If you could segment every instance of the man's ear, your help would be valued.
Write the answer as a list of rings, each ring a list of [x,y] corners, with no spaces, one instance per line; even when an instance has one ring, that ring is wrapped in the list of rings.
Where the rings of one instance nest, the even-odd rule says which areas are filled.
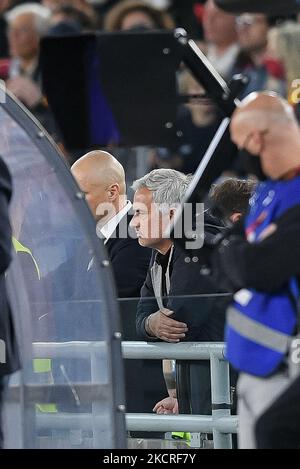
[[[241,219],[242,215],[242,213],[238,212],[233,213],[230,217],[230,220],[233,224],[237,222]]]
[[[119,184],[117,183],[113,183],[115,184],[110,185],[107,190],[108,194],[108,198],[110,202],[114,202],[119,195]]]
[[[250,141],[249,140],[248,150],[251,154],[256,155],[260,155],[263,149],[264,140],[263,139],[263,135],[258,131],[253,131],[252,137]]]

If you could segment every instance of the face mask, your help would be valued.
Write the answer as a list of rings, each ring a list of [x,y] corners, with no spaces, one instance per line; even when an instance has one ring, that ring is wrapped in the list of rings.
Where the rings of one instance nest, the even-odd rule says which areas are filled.
[[[239,152],[239,156],[241,163],[242,168],[245,173],[250,175],[254,175],[258,180],[263,181],[267,179],[267,176],[264,174],[261,163],[261,160],[259,156],[253,155],[249,152],[244,149]]]

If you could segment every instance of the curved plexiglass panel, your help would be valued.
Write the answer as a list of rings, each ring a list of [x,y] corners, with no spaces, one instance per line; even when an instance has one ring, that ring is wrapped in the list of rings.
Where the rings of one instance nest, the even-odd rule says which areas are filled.
[[[8,103],[0,109],[0,131],[1,153],[13,176],[14,191],[11,206],[11,218],[13,229],[14,258],[7,277],[11,303],[13,308],[20,345],[23,371],[11,379],[6,408],[6,416],[11,421],[6,430],[6,447],[62,448],[112,448],[124,445],[124,421],[116,413],[117,406],[123,403],[121,382],[116,389],[112,381],[121,375],[121,363],[120,344],[116,347],[111,341],[115,328],[116,308],[111,273],[101,265],[105,255],[103,247],[94,232],[93,221],[67,168],[42,132],[10,98]]]

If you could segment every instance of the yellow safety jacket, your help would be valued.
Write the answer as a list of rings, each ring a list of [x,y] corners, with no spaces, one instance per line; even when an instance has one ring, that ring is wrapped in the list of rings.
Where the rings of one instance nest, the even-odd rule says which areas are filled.
[[[188,432],[173,432],[171,433],[172,439],[176,439],[185,441],[189,444],[190,444],[191,438],[191,434]]]
[[[47,374],[47,382],[53,382],[52,371],[52,359],[33,359],[33,369],[34,373],[42,373]],[[15,252],[18,253],[22,252],[28,254],[31,258],[35,267],[39,281],[41,278],[39,267],[30,249],[22,244],[17,239],[13,237],[12,241]],[[56,404],[41,404],[37,403],[36,407],[40,412],[49,413],[57,412],[57,408]]]

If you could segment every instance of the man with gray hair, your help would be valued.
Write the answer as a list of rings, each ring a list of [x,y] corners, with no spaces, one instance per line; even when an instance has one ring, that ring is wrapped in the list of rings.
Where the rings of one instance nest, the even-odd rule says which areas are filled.
[[[154,248],[146,280],[141,291],[141,297],[138,307],[136,320],[137,330],[143,340],[152,341],[159,340],[176,343],[183,341],[222,341],[224,324],[224,304],[210,295],[218,292],[210,279],[209,271],[206,267],[206,258],[209,254],[209,248],[205,243],[192,260],[165,234],[187,190],[191,177],[171,169],[157,169],[133,183],[135,193],[133,206],[134,214],[131,224],[136,230],[139,242],[142,246]],[[191,387],[190,403],[186,403],[186,396],[180,395],[179,382],[177,382],[177,389],[180,413],[189,413],[191,408],[193,413],[204,414],[211,414],[210,369],[208,362],[201,361],[192,363],[189,368]],[[216,224],[216,219],[206,219],[205,233],[215,236],[222,228]],[[177,406],[174,386],[167,385],[171,402]],[[176,367],[178,372],[183,365],[177,360]],[[201,298],[196,296],[201,294],[207,295]]]

